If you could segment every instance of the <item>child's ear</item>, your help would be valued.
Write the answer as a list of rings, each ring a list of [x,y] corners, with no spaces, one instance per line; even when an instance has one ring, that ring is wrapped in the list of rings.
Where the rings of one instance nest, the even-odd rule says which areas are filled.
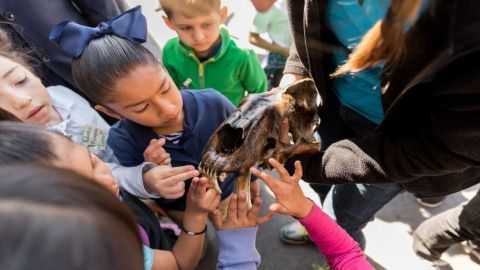
[[[170,28],[171,30],[175,30],[173,28],[173,25],[169,18],[166,16],[162,16],[162,18],[169,29]]]
[[[118,119],[122,119],[123,117],[119,114],[112,110],[104,106],[100,105],[95,105],[94,108],[99,111],[104,113],[113,118]]]
[[[224,24],[227,18],[228,14],[228,8],[225,6],[223,6],[220,11],[220,16],[221,24]]]

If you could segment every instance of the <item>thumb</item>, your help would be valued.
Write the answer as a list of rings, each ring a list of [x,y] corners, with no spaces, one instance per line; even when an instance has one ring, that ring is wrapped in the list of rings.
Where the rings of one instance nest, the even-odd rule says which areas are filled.
[[[284,215],[289,215],[288,210],[280,204],[278,203],[274,203],[269,206],[269,210],[272,212]]]
[[[280,142],[285,143],[283,144],[288,144],[290,143],[289,132],[289,125],[288,118],[285,118],[280,125],[280,131],[279,138]]]
[[[217,231],[222,229],[223,220],[222,222],[222,215],[219,209],[216,209],[211,212],[211,219],[212,223]]]

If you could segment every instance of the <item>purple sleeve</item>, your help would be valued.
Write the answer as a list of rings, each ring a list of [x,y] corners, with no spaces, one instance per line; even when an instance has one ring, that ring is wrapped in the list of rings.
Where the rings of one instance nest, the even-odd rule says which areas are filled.
[[[314,205],[309,215],[305,218],[299,220],[306,229],[310,236],[321,253],[325,255],[328,263],[333,270],[341,270],[345,269],[352,270],[374,270],[374,268],[366,259],[362,251],[354,240],[336,223],[315,204]]]
[[[141,241],[143,245],[148,247],[150,246],[150,242],[147,234],[145,230],[138,224],[137,223],[137,228]]]
[[[217,236],[219,243],[219,253],[217,266],[216,270],[256,270],[261,260],[260,256],[255,246],[257,227],[249,227],[251,228],[246,228],[227,230],[216,231]]]

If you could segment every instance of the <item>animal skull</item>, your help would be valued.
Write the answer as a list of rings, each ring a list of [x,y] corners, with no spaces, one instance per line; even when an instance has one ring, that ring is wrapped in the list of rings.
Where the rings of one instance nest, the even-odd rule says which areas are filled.
[[[285,87],[275,88],[268,92],[260,94],[252,94],[246,97],[240,105],[239,110],[231,115],[215,132],[210,138],[204,150],[199,168],[200,172],[208,178],[211,183],[221,193],[217,181],[224,181],[227,172],[237,174],[236,187],[237,191],[244,191],[249,198],[250,167],[259,165],[265,168],[270,168],[268,159],[273,157],[283,164],[293,155],[307,153],[315,153],[319,151],[321,145],[315,141],[314,134],[316,127],[319,123],[319,118],[316,112],[320,102],[320,97],[312,79],[303,79]],[[289,132],[291,136],[291,144],[285,144],[279,141],[280,126],[285,118],[289,118]]]

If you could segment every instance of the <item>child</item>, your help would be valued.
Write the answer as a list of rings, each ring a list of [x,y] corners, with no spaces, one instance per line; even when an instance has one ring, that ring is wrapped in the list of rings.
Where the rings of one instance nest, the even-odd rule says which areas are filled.
[[[97,28],[87,28],[74,23],[62,24],[52,31],[52,39],[66,52],[75,57],[72,63],[73,76],[78,85],[86,95],[96,102],[96,108],[115,118],[120,119],[110,130],[107,142],[122,165],[127,166],[136,166],[144,161],[144,152],[152,139],[166,138],[164,149],[170,154],[172,166],[192,165],[198,167],[204,147],[211,135],[217,128],[236,108],[224,96],[213,90],[186,90],[180,92],[158,59],[139,44],[143,37],[137,33],[146,33],[146,23],[139,6],[104,24],[111,26],[104,30]],[[185,196],[179,199],[169,200],[162,198],[156,200],[164,209],[183,212],[185,208]],[[234,181],[232,174],[221,185],[223,199],[233,191]],[[181,219],[181,213],[168,213],[177,220]],[[89,29],[91,35],[82,34],[78,29]],[[119,33],[129,33],[123,38],[115,35]],[[117,20],[121,20],[123,24],[116,24]],[[83,40],[83,45],[79,47],[80,40]]]
[[[227,7],[221,7],[221,0],[160,0],[161,5],[166,14],[164,20],[167,26],[178,34],[178,38],[174,38],[166,43],[163,49],[163,63],[178,88],[195,89],[213,88],[225,95],[236,107],[247,93],[256,93],[265,92],[267,87],[266,77],[253,50],[239,48],[231,38],[226,29],[219,26],[224,22],[227,15]]]
[[[267,63],[265,70],[270,88],[278,86],[282,76],[286,61],[289,54],[289,50],[292,40],[290,33],[286,8],[282,0],[251,0],[257,12],[254,17],[252,29],[250,30],[249,37],[250,43],[268,51]],[[260,35],[266,33],[272,42],[270,42],[262,38]]]
[[[117,162],[112,150],[106,144],[108,131],[110,127],[100,116],[97,112],[90,107],[87,101],[69,89],[61,86],[51,86],[46,88],[32,71],[26,60],[27,56],[16,50],[5,32],[0,31],[0,74],[5,75],[0,78],[0,107],[5,113],[0,114],[0,120],[10,120],[11,116],[5,114],[9,113],[17,118],[21,122],[45,126],[71,137],[74,141],[85,146],[93,153],[109,164],[112,171],[120,185],[132,194],[144,198],[156,198],[160,196],[170,198],[176,198],[174,194],[178,188],[159,184],[168,178],[162,176],[171,174],[175,170],[188,174],[182,180],[191,179],[197,172],[191,167],[186,167],[175,169],[168,166],[156,168],[147,173],[141,173],[149,163],[144,163],[132,168],[126,168],[113,163]],[[149,157],[149,161],[159,162],[164,160],[168,161],[168,156],[161,148],[161,142],[154,142],[145,154]],[[155,150],[157,158],[152,157]]]
[[[74,171],[96,182],[112,191],[113,195],[118,196],[118,185],[114,188],[116,184],[110,172],[103,162],[91,155],[87,149],[64,136],[38,127],[25,124],[11,123],[3,121],[0,124],[0,165],[15,164],[38,164],[57,167]],[[149,239],[144,237],[145,269],[170,269],[174,266],[183,269],[194,269],[198,263],[203,245],[208,213],[216,208],[220,199],[216,191],[212,189],[207,189],[207,179],[194,178],[191,189],[188,195],[185,217],[182,227],[183,231],[171,251],[153,250],[147,247]]]
[[[3,247],[0,253],[0,269],[20,269],[25,270],[48,269],[85,269],[96,270],[105,269],[128,270],[143,270],[142,248],[136,225],[129,210],[106,191],[84,177],[70,171],[40,166],[26,166],[22,165],[1,166],[0,171],[0,234]]]

